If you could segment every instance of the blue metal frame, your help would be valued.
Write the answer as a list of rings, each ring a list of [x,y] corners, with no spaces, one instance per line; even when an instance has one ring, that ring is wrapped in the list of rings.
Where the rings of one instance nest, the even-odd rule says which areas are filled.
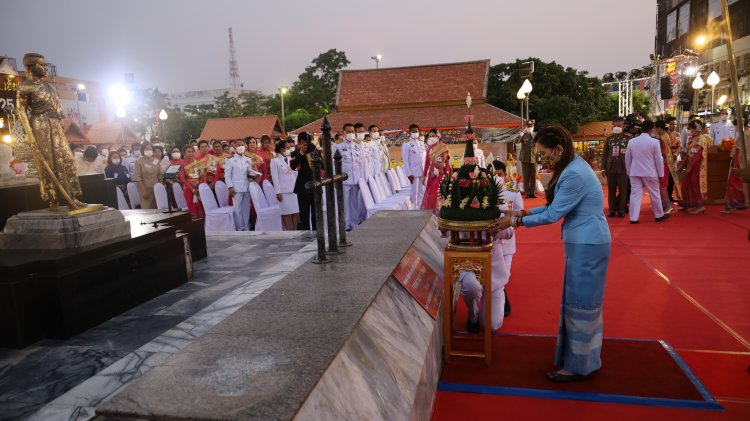
[[[637,341],[642,342],[657,342],[661,345],[687,377],[698,391],[703,399],[702,401],[622,395],[585,392],[576,392],[523,388],[499,386],[475,385],[446,382],[438,382],[438,391],[484,394],[491,394],[537,398],[624,404],[629,404],[687,409],[695,409],[723,411],[723,407],[718,403],[698,377],[670,344],[664,340],[619,338],[604,338],[608,340]],[[500,334],[494,331],[493,335],[499,336],[553,337],[555,337],[551,335],[535,334]]]

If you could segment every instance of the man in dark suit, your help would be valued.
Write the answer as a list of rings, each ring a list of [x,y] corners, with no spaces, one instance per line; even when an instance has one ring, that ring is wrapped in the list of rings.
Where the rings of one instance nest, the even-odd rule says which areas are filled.
[[[536,187],[536,154],[534,146],[534,120],[527,120],[525,130],[518,138],[515,143],[521,143],[518,159],[521,164],[524,192],[527,198],[534,198]]]
[[[609,217],[624,217],[628,200],[629,193],[628,184],[628,176],[625,163],[625,157],[630,135],[624,132],[624,118],[618,117],[612,121],[613,129],[613,134],[606,138],[602,156],[602,173],[607,178],[608,190],[608,197]]]
[[[301,132],[298,136],[298,147],[291,153],[290,167],[298,172],[293,191],[297,196],[299,208],[299,230],[310,230],[312,225],[312,230],[316,230],[316,221],[314,215],[314,193],[305,188],[306,183],[313,180],[311,157],[310,153],[314,150],[315,146],[310,143],[310,135],[306,132]]]

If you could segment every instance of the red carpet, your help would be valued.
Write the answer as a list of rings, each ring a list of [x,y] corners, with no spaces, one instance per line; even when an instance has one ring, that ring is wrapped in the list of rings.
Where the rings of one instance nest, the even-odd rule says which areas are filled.
[[[614,419],[750,419],[750,327],[750,275],[748,231],[750,227],[750,212],[744,211],[729,215],[719,214],[720,206],[709,206],[705,215],[677,214],[664,223],[655,223],[648,200],[645,196],[639,225],[630,225],[627,218],[608,218],[613,238],[612,250],[604,304],[604,337],[665,340],[674,346],[724,408],[725,412],[663,408],[644,406],[446,392],[438,392],[434,420],[468,419],[496,419],[510,415],[510,419],[566,419],[582,415],[603,416]],[[553,226],[519,230],[517,236],[518,251],[514,258],[511,281],[506,288],[514,310],[499,331],[505,334],[533,334],[556,335],[562,284],[563,255],[559,223]],[[526,200],[527,209],[542,204],[542,198]],[[540,369],[542,373],[551,367],[552,353]],[[460,326],[465,320],[465,309],[457,318]],[[606,348],[602,359],[609,361]]]
[[[659,342],[605,339],[602,349],[603,366],[601,370],[592,376],[590,381],[567,384],[556,384],[545,380],[545,373],[552,370],[551,358],[554,354],[556,338],[547,336],[528,336],[502,335],[493,337],[493,361],[490,367],[486,367],[482,358],[455,357],[445,366],[441,378],[441,382],[475,385],[590,393],[701,401],[705,400],[678,365]],[[472,340],[472,345],[481,343]],[[456,344],[459,349],[461,344]]]

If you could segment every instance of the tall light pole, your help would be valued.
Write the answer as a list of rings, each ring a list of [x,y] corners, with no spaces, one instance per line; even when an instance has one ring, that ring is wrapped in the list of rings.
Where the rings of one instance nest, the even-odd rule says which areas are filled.
[[[700,75],[700,73],[697,73],[695,78],[692,84],[692,88],[694,89],[694,106],[695,112],[697,115],[698,108],[697,103],[698,105],[698,91],[704,87],[704,82]]]
[[[712,71],[710,75],[708,77],[706,81],[707,83],[711,88],[712,101],[711,106],[712,104],[711,110],[711,114],[712,116],[714,111],[715,105],[715,86],[720,82],[720,78],[718,74],[714,71]]]
[[[530,119],[529,110],[529,96],[532,91],[533,88],[531,83],[530,83],[529,79],[525,79],[521,87],[519,92],[523,93],[525,98],[526,118],[528,120]]]
[[[285,121],[285,111],[284,100],[284,96],[288,91],[288,87],[283,85],[282,86],[278,88],[279,94],[280,92],[281,103],[282,125],[284,129],[285,130],[286,130]]]
[[[382,59],[384,57],[380,54],[378,54],[374,56],[371,56],[371,59],[375,61],[376,67],[377,70],[379,67],[379,63]]]
[[[76,102],[78,119],[78,123],[80,127],[83,127],[82,121],[82,117],[80,112],[79,97],[80,93],[85,92],[86,88],[85,84],[81,83],[79,83],[74,87],[74,91],[76,96]]]
[[[157,140],[158,138],[161,143],[160,128],[161,126],[160,121],[166,121],[168,117],[168,115],[165,109],[161,109],[161,110],[158,115],[157,122]]]

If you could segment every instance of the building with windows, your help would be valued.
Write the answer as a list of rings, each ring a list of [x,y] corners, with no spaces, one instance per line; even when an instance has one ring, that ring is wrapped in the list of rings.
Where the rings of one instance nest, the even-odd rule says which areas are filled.
[[[657,25],[655,49],[656,53],[663,58],[693,56],[698,69],[685,69],[681,71],[689,71],[691,79],[695,77],[693,72],[697,70],[704,80],[712,71],[716,71],[722,81],[715,88],[715,99],[727,94],[727,105],[733,107],[734,103],[730,82],[730,70],[726,46],[727,33],[724,27],[721,0],[657,0]],[[733,45],[739,78],[740,95],[742,103],[747,105],[750,100],[750,0],[728,0],[731,25],[734,41]]]
[[[215,102],[215,98],[221,96],[227,91],[229,97],[236,98],[243,93],[256,92],[252,90],[233,88],[227,88],[225,89],[201,90],[170,93],[168,95],[168,100],[172,107],[178,107],[181,109],[187,106],[193,106],[197,107],[202,106],[213,106]]]

